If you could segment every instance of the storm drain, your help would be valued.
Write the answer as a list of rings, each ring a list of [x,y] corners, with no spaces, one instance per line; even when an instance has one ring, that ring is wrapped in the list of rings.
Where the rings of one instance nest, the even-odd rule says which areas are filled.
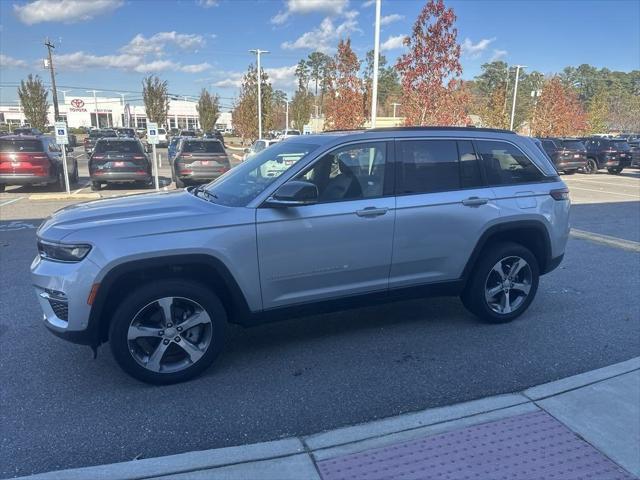
[[[594,480],[635,479],[633,477],[544,411],[539,411],[432,436],[317,462],[323,480],[395,479],[482,480],[568,480],[589,479]]]

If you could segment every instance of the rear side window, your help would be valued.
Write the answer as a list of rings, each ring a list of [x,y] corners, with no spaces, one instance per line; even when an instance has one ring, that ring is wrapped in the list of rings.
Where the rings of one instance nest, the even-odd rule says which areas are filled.
[[[505,142],[480,140],[476,142],[479,155],[481,156],[486,172],[489,185],[505,185],[538,182],[544,179],[543,175],[530,159],[525,156],[523,152],[511,144]]]
[[[565,148],[573,150],[584,150],[586,149],[585,145],[581,141],[571,140],[563,140],[562,143]]]
[[[399,157],[402,161],[402,167],[401,184],[399,190],[399,194],[426,193],[455,190],[478,187],[484,185],[478,158],[471,141],[441,140],[419,140],[415,141],[397,141]]]
[[[554,142],[550,140],[543,140],[542,143],[544,149],[548,151],[554,151],[556,148],[556,146]]]
[[[137,154],[142,155],[143,153],[141,147],[139,143],[135,141],[98,141],[95,148],[95,153],[110,153]]]
[[[0,139],[0,152],[43,152],[43,146],[41,140],[20,140]]]
[[[184,143],[182,151],[186,153],[226,153],[222,145],[219,141],[188,141]]]

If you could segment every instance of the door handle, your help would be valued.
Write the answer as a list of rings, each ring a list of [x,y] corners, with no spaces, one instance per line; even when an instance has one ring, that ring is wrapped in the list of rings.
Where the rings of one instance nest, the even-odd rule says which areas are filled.
[[[367,207],[367,208],[360,210],[356,211],[356,214],[361,217],[374,217],[386,214],[388,210],[388,208]]]
[[[487,204],[489,200],[488,198],[471,197],[466,199],[462,200],[463,205],[468,206],[478,206],[482,205]]]

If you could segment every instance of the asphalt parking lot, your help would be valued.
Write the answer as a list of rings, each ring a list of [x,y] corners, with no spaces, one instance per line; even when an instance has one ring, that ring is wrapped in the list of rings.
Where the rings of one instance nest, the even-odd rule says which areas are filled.
[[[50,335],[41,324],[41,313],[29,282],[29,266],[35,254],[35,229],[47,215],[71,202],[63,199],[33,200],[39,189],[10,188],[0,195],[0,406],[0,477],[11,476],[247,443],[309,433],[403,413],[513,391],[640,356],[640,171],[627,169],[619,176],[604,174],[563,176],[571,190],[573,229],[564,262],[557,270],[542,278],[537,298],[524,316],[509,325],[489,325],[478,322],[455,298],[416,300],[294,320],[249,329],[233,328],[226,352],[203,376],[185,384],[162,387],[143,385],[122,373],[105,347],[94,361],[88,348],[69,344]],[[164,188],[173,189],[166,163],[160,171]],[[101,190],[102,197],[133,193],[123,189]],[[81,184],[74,191],[78,196],[91,191]],[[86,158],[79,163],[86,183]]]

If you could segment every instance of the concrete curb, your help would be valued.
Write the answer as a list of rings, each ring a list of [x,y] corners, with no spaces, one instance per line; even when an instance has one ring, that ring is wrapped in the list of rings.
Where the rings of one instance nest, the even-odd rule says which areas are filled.
[[[499,395],[443,407],[429,409],[301,437],[262,443],[193,452],[99,466],[44,473],[22,478],[34,480],[79,480],[89,478],[96,480],[138,480],[162,477],[177,479],[206,478],[228,478],[321,479],[314,462],[464,427],[539,410],[541,406],[535,401],[549,398],[632,372],[640,370],[640,356],[630,360],[599,369],[530,388],[521,393]]]

